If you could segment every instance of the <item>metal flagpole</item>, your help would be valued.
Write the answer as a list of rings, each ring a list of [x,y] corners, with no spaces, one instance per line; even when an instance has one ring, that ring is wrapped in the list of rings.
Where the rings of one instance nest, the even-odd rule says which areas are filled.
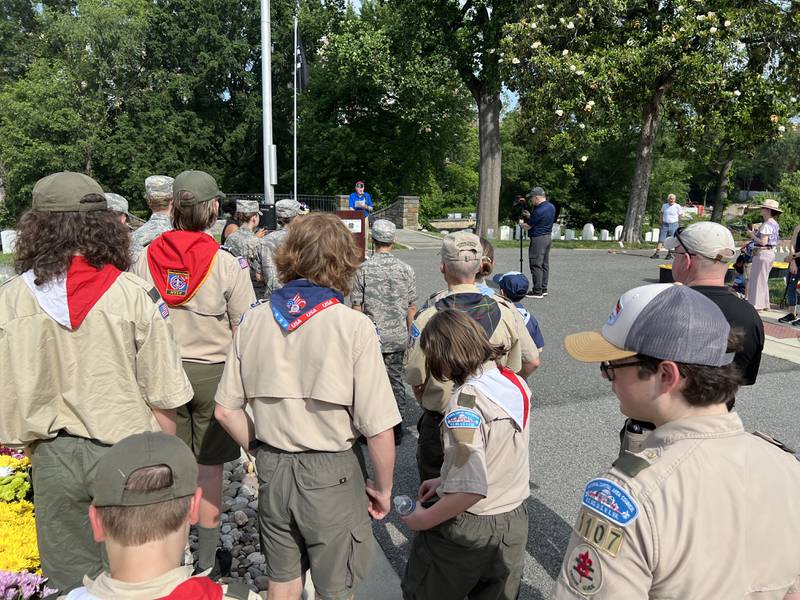
[[[271,73],[271,45],[270,0],[261,0],[261,14],[262,70],[262,103],[263,137],[264,185],[265,203],[270,206],[274,204],[274,186],[276,182],[276,155],[273,143],[272,126],[272,96]]]
[[[295,5],[294,14],[294,47],[293,51],[294,57],[293,97],[293,198],[298,201],[297,188],[297,77],[299,52],[298,43],[298,24],[297,5]]]

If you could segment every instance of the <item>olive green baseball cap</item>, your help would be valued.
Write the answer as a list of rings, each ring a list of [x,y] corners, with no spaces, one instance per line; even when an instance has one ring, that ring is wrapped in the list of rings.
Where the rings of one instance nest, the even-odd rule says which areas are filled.
[[[117,443],[105,453],[98,463],[95,481],[95,492],[93,503],[97,507],[116,506],[144,506],[193,495],[197,487],[198,467],[194,455],[187,445],[177,437],[161,432],[146,432],[127,437]],[[137,470],[160,465],[168,466],[172,474],[172,484],[161,489],[144,491],[127,490],[128,477]]]
[[[194,205],[209,201],[216,199],[224,200],[226,196],[219,188],[214,178],[206,172],[194,170],[182,171],[174,180],[173,185],[173,198],[177,201],[181,192],[190,192],[195,197],[190,201],[182,200],[180,205],[187,206]]]
[[[95,180],[85,174],[67,171],[55,173],[40,179],[34,186],[32,193],[32,209],[37,211],[50,212],[82,212],[108,209],[107,201],[102,188]]]

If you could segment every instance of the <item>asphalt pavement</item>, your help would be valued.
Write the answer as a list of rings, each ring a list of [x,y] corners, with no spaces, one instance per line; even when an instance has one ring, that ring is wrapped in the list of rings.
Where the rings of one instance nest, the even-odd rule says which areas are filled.
[[[577,363],[563,350],[563,337],[569,333],[600,328],[621,293],[635,286],[658,282],[658,261],[650,260],[645,250],[613,255],[604,250],[557,250],[551,250],[549,294],[545,299],[526,299],[523,304],[538,318],[546,342],[541,367],[528,379],[532,390],[529,522],[529,535],[520,600],[549,599],[579,506],[580,495],[586,482],[607,468],[618,454],[618,435],[623,419],[608,382],[602,379],[597,365]],[[800,371],[795,363],[764,355],[756,386],[741,389],[736,405],[747,429],[765,431],[795,448],[800,447],[800,431],[797,427],[797,391],[800,387]],[[374,531],[389,565],[381,558],[369,580],[355,597],[360,599],[389,600],[400,598],[399,579],[403,572],[413,534],[394,514],[375,524]],[[415,425],[419,412],[409,392],[411,403],[405,417],[406,436],[397,453],[394,493],[414,495],[419,484],[415,461]],[[435,249],[419,249],[395,252],[415,269],[420,302],[445,286],[439,270],[439,258]],[[497,249],[495,272],[520,269],[518,249]],[[523,271],[529,276],[525,251]]]

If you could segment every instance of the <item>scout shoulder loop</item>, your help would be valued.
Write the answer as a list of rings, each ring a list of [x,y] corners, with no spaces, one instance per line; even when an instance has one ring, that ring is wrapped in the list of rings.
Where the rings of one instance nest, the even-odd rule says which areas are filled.
[[[475,406],[476,399],[474,395],[461,392],[459,395],[458,402],[457,400],[458,405],[467,408],[473,409]]]
[[[643,470],[650,466],[650,462],[643,458],[627,451],[625,451],[613,462],[613,466],[630,477],[634,477]]]
[[[782,442],[762,432],[755,431],[751,434],[771,444],[776,446],[782,450],[788,453],[792,454],[796,454],[795,450],[787,446]]]

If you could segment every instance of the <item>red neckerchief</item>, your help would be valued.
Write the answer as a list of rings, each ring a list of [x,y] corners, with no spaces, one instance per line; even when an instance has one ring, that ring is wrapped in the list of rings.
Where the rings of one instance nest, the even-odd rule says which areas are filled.
[[[155,600],[221,600],[223,596],[222,586],[207,577],[201,576],[188,579],[173,589],[171,593]]]
[[[99,269],[93,267],[84,256],[74,256],[71,261],[67,272],[66,283],[66,290],[70,321],[73,329],[77,329],[92,308],[116,280],[122,272],[111,264],[104,265]]]
[[[212,237],[205,233],[179,230],[174,230],[163,233],[148,245],[147,256],[149,269],[155,286],[166,303],[171,306],[177,306],[188,302],[201,287],[210,272],[216,258],[219,245]]]

